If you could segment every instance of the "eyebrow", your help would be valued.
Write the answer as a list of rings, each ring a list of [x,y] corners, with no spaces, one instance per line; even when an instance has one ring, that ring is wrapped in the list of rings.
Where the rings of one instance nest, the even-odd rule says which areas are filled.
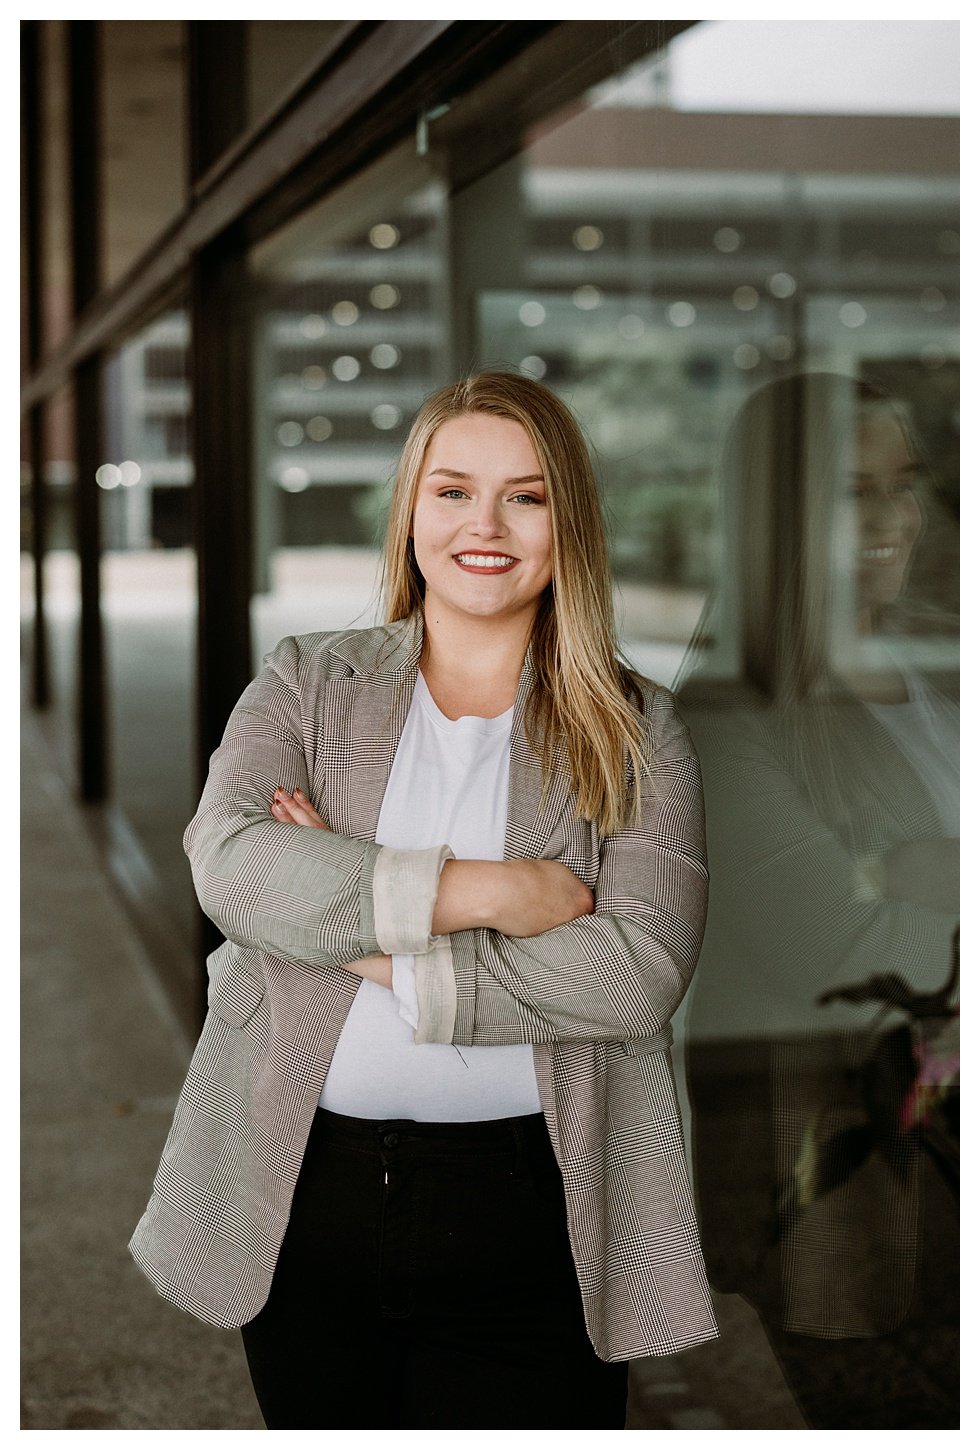
[[[472,482],[472,474],[445,467],[438,466],[429,470],[427,476],[438,475]],[[544,483],[544,477],[540,474],[511,478],[504,480],[506,486],[512,486],[537,482]]]

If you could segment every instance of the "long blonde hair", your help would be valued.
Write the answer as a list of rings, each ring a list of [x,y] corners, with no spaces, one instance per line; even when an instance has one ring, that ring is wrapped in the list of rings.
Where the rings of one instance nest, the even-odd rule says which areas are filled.
[[[610,570],[598,490],[588,448],[578,424],[564,403],[543,385],[517,374],[487,371],[440,390],[423,404],[406,441],[397,471],[387,533],[384,566],[387,619],[394,622],[421,610],[425,587],[410,540],[416,496],[426,451],[436,430],[449,420],[468,414],[485,414],[518,422],[527,431],[544,478],[552,535],[552,581],[542,596],[529,642],[535,681],[524,719],[528,741],[541,760],[545,786],[556,768],[567,769],[579,816],[594,822],[602,835],[610,835],[638,816],[639,780],[646,769],[638,711],[642,697],[634,676],[617,660]]]

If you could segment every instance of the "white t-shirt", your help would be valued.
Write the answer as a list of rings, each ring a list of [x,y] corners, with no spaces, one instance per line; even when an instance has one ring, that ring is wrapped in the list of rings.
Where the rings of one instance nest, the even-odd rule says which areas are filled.
[[[351,1117],[427,1121],[475,1121],[537,1113],[540,1105],[530,1045],[457,1048],[451,1045],[414,1043],[417,1020],[413,957],[393,957],[393,992],[365,979],[359,988],[341,1034],[320,1099],[320,1106]],[[381,845],[411,850],[448,843],[457,859],[503,859],[507,814],[512,709],[492,719],[467,716],[451,721],[438,709],[420,673],[385,793],[375,839]]]

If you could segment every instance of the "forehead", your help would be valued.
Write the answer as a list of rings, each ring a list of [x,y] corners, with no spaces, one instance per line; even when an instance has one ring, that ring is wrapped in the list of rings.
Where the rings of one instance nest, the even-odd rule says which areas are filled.
[[[514,476],[537,472],[539,466],[536,450],[529,434],[522,424],[516,420],[483,413],[468,413],[448,420],[435,430],[426,450],[425,467],[443,466],[466,472],[483,471],[492,471]]]

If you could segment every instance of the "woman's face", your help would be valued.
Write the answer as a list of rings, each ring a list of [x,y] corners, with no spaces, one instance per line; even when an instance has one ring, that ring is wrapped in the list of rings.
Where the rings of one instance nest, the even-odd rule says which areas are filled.
[[[552,579],[551,527],[544,480],[536,453],[526,430],[516,421],[485,414],[468,414],[446,421],[434,434],[425,453],[414,510],[413,535],[416,561],[426,582],[426,619],[441,617],[430,612],[484,619],[524,619],[530,629],[542,594]]]
[[[915,489],[919,469],[899,421],[885,408],[866,411],[858,423],[854,474],[851,491],[855,506],[855,528],[857,544],[856,595],[859,609],[871,609],[892,603],[901,595],[910,558],[923,521]]]

